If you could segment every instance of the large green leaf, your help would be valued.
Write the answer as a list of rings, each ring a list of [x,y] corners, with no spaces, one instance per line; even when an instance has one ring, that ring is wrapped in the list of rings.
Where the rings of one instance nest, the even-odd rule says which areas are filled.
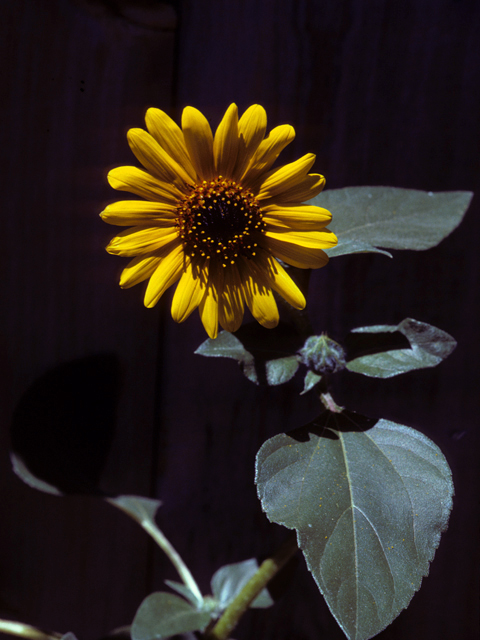
[[[372,421],[359,415],[344,411],[340,414],[325,412],[311,424],[286,434],[276,435],[262,446],[257,456],[256,480],[263,509],[271,521],[297,530],[298,542],[316,582],[334,616],[349,639],[366,640],[380,632],[407,606],[427,572],[442,532],[446,527],[452,503],[453,487],[449,467],[439,448],[419,432],[386,420]]]
[[[204,629],[212,618],[209,613],[198,609],[176,595],[164,592],[156,592],[147,596],[140,606],[136,614],[132,625],[131,634],[132,640],[158,640],[178,634]]]
[[[436,193],[390,187],[348,187],[342,189],[328,190],[318,195],[311,203],[325,208],[332,212],[332,222],[330,227],[338,236],[338,245],[325,251],[330,257],[362,252],[374,252],[390,254],[382,249],[401,249],[424,250],[436,246],[460,224],[473,196],[472,192],[440,192]]]
[[[387,378],[407,372],[412,370],[436,366],[454,350],[457,343],[449,334],[431,325],[408,318],[396,326],[384,325],[378,325],[354,329],[352,334],[362,334],[362,337],[369,337],[373,346],[377,337],[384,338],[385,334],[392,334],[398,332],[406,338],[410,346],[406,348],[387,350],[360,356],[349,361],[346,366],[351,371],[371,377],[382,378]]]

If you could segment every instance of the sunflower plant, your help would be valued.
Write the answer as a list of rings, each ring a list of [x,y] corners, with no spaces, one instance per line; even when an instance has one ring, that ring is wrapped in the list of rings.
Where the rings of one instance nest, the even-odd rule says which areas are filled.
[[[208,338],[195,351],[202,356],[235,359],[244,375],[254,384],[281,385],[302,374],[303,392],[319,396],[318,416],[308,424],[266,440],[257,453],[255,477],[259,500],[268,519],[291,530],[283,546],[259,566],[255,558],[221,567],[212,576],[211,593],[203,595],[187,566],[156,523],[158,500],[136,496],[120,496],[106,500],[136,520],[170,558],[180,576],[180,582],[166,581],[170,590],[150,594],[140,605],[128,632],[133,640],[155,640],[179,635],[206,640],[226,640],[247,609],[273,606],[268,583],[299,549],[319,590],[347,639],[368,640],[388,626],[408,605],[426,575],[452,508],[453,486],[448,463],[439,448],[420,432],[389,420],[361,415],[337,404],[331,394],[331,379],[343,371],[381,379],[440,364],[456,347],[453,337],[424,321],[407,318],[394,325],[355,326],[342,344],[313,331],[305,309],[310,270],[322,267],[339,255],[375,252],[392,256],[390,250],[424,250],[435,246],[459,225],[473,195],[467,192],[436,193],[385,187],[351,187],[323,192],[325,177],[311,172],[316,157],[310,153],[287,165],[275,165],[280,153],[296,136],[292,125],[281,125],[267,133],[267,115],[260,105],[251,105],[239,119],[237,105],[231,104],[213,135],[207,117],[191,106],[183,110],[180,127],[165,112],[151,107],[146,114],[146,129],[131,129],[126,138],[141,167],[125,166],[110,170],[107,180],[114,189],[134,194],[138,199],[120,200],[108,205],[100,217],[109,224],[125,227],[107,246],[108,253],[129,258],[119,281],[123,289],[145,282],[144,306],[154,307],[168,288],[175,286],[171,308],[172,320],[183,323],[197,308]],[[31,486],[60,495],[62,491],[32,474],[19,455],[11,454],[15,472]],[[14,631],[3,621],[0,631],[39,638],[30,627]],[[254,321],[243,323],[246,306]]]

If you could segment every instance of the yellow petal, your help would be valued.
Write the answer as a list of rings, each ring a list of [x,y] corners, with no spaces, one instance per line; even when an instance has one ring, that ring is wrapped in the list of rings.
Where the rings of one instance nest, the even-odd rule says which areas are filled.
[[[200,111],[192,107],[185,107],[182,116],[182,127],[186,146],[193,166],[200,179],[205,180],[211,180],[214,176],[213,151],[213,137],[210,126],[207,120]]]
[[[162,259],[156,255],[143,256],[143,255],[135,258],[129,262],[127,266],[122,272],[119,285],[123,288],[129,288],[145,280],[151,276]]]
[[[243,299],[241,294],[243,287],[238,269],[235,265],[230,265],[224,269],[224,274],[222,291],[219,302],[219,321],[221,325],[226,331],[235,332],[240,326],[242,322],[244,313],[244,306]]]
[[[243,295],[250,311],[256,320],[263,326],[267,328],[273,328],[277,326],[279,321],[278,309],[271,289],[262,282],[259,282],[257,274],[254,268],[252,269],[249,263],[249,260],[245,259],[242,264],[241,273],[243,285]]]
[[[102,220],[110,224],[121,226],[148,225],[171,226],[175,223],[176,217],[175,213],[176,209],[170,205],[163,203],[145,201],[127,200],[109,204],[100,214]]]
[[[283,241],[265,236],[264,239],[264,246],[268,248],[274,256],[291,265],[300,268],[319,268],[325,265],[328,261],[328,256],[323,250],[309,247],[303,247],[293,243]]]
[[[331,220],[332,216],[330,212],[323,208],[311,205],[287,205],[280,207],[277,205],[271,205],[266,207],[262,207],[263,217],[263,221],[267,224],[267,228],[272,230],[287,229],[320,229],[327,225]]]
[[[231,104],[225,114],[216,131],[213,143],[213,152],[216,172],[218,176],[231,177],[236,163],[238,150],[238,110],[236,104]]]
[[[309,174],[300,182],[272,198],[266,197],[263,201],[263,206],[267,205],[276,204],[280,207],[297,203],[302,203],[310,200],[320,193],[323,189],[325,185],[325,178],[319,174]]]
[[[206,280],[207,276],[199,272],[198,268],[194,268],[189,258],[187,256],[185,270],[179,282],[173,297],[171,310],[173,321],[180,323],[187,319],[192,312],[198,307],[204,296],[206,289]]]
[[[304,309],[306,302],[304,295],[289,275],[276,259],[267,252],[261,251],[259,255],[254,267],[258,278],[263,278],[265,283],[276,291],[292,306],[297,309]]]
[[[162,259],[160,263],[150,279],[146,291],[144,301],[145,306],[150,308],[156,305],[156,304],[165,291],[179,279],[184,269],[185,257],[182,244],[178,246]]]
[[[153,108],[149,108],[145,117],[147,128],[150,133],[160,145],[188,174],[192,183],[196,182],[197,177],[188,154],[183,133],[179,126],[164,112],[159,109]]]
[[[174,186],[160,181],[148,173],[136,167],[128,166],[122,166],[111,170],[107,176],[110,186],[118,190],[127,191],[149,200],[175,205],[182,197],[182,193]]]
[[[153,175],[163,182],[173,182],[180,190],[185,191],[185,186],[191,182],[190,176],[158,143],[149,133],[139,128],[133,128],[128,131],[127,138],[130,148],[142,165]]]
[[[122,232],[112,239],[105,249],[111,254],[129,257],[147,253],[156,250],[173,241],[179,241],[177,231],[175,227],[134,227]]]
[[[206,331],[210,338],[215,339],[218,334],[218,305],[219,307],[218,298],[219,300],[217,284],[213,282],[209,282],[209,285],[199,306],[199,312],[201,320]]]
[[[256,104],[249,107],[242,116],[238,123],[238,132],[239,140],[237,160],[233,176],[237,180],[242,176],[252,156],[256,151],[258,147],[265,135],[267,123],[267,117],[265,109],[261,106]]]
[[[291,230],[280,232],[267,231],[264,236],[273,239],[271,238],[284,242],[293,243],[302,247],[306,247],[324,249],[332,247],[337,244],[337,239],[334,233],[327,229],[324,229],[320,231],[309,230],[305,231],[295,230]]]
[[[266,175],[263,179],[259,189],[258,197],[259,201],[268,198],[272,198],[284,192],[300,183],[303,180],[314,163],[316,155],[310,153],[305,155],[297,160],[282,167],[273,170]]]
[[[240,178],[242,185],[249,187],[255,182],[257,178],[269,170],[281,152],[295,137],[295,132],[292,126],[288,125],[280,125],[272,130],[269,134],[260,144],[250,161],[242,177]]]

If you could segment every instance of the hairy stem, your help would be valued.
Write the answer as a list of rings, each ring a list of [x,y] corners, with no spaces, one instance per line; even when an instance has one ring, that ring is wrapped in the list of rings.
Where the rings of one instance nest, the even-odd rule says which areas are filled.
[[[250,605],[266,586],[269,582],[296,552],[298,548],[296,541],[296,536],[292,535],[276,553],[273,557],[269,558],[263,562],[256,573],[245,585],[241,591],[237,596],[230,604],[216,623],[211,630],[207,631],[204,636],[205,640],[227,640],[231,632],[238,623],[243,614],[247,611]]]
[[[33,640],[58,640],[62,638],[62,634],[51,632],[46,632],[29,625],[28,625],[14,621],[0,619],[0,633],[8,634]]]
[[[320,398],[322,402],[326,409],[334,413],[340,413],[343,411],[343,407],[337,405],[333,398],[329,392],[324,392],[326,393],[321,393]]]

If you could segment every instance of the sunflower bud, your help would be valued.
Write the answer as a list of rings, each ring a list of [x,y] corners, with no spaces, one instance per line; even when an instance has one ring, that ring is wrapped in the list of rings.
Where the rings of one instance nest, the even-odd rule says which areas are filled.
[[[310,369],[321,375],[335,373],[345,368],[346,364],[344,350],[341,345],[329,338],[325,333],[319,336],[310,336],[306,341],[299,353],[300,361]]]

